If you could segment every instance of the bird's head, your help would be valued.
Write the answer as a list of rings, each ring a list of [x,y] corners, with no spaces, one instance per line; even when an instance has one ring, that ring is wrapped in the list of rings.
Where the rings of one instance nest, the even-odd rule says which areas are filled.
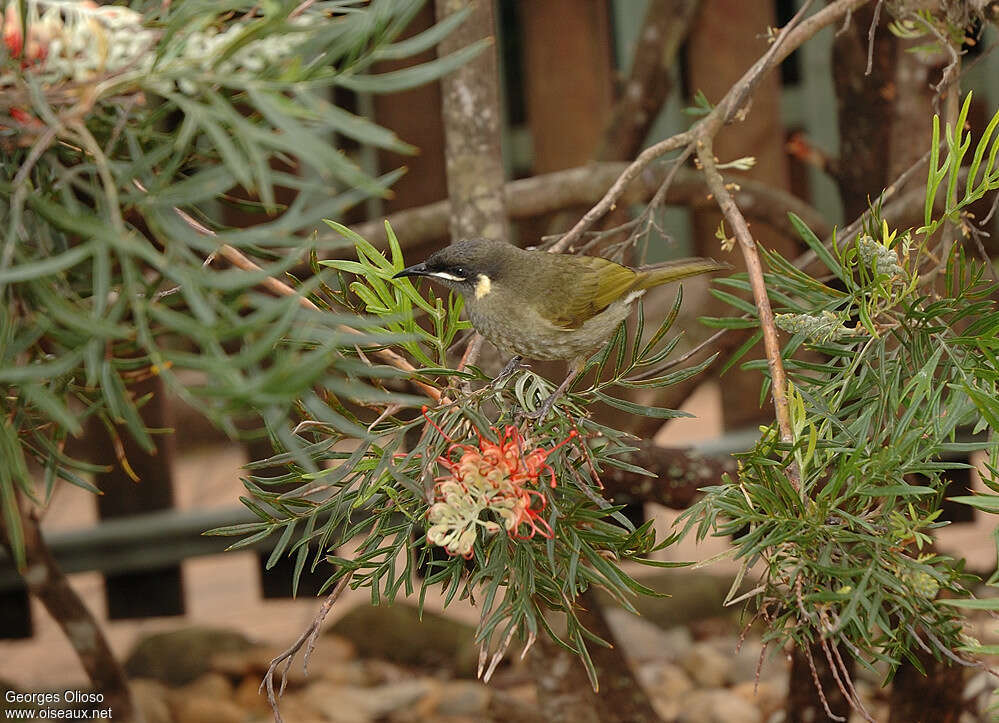
[[[480,299],[491,291],[493,283],[504,273],[504,269],[518,249],[508,243],[486,239],[472,239],[458,242],[435,252],[423,262],[409,267],[395,274],[394,278],[410,276],[425,276],[435,280],[467,297]]]

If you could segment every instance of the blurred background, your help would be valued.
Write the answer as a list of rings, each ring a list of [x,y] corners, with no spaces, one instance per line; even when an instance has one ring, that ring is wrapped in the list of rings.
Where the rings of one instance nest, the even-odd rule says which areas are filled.
[[[142,483],[132,482],[101,429],[91,430],[83,443],[112,471],[93,476],[101,498],[66,484],[57,489],[42,526],[71,582],[104,625],[114,649],[142,687],[143,706],[178,721],[267,720],[270,712],[256,689],[268,659],[299,636],[316,614],[316,593],[327,574],[304,577],[296,600],[291,597],[291,564],[284,557],[266,570],[272,539],[259,548],[223,553],[227,539],[202,537],[203,530],[248,519],[239,503],[244,463],[272,455],[266,438],[235,445],[177,399],[157,395],[142,411],[148,427],[175,429],[175,434],[158,436],[155,456],[124,440],[126,455]],[[801,6],[796,0],[499,0],[493,4],[503,115],[503,160],[509,181],[601,163],[630,161],[642,147],[686,128],[696,116],[697,94],[715,103],[767,48],[767,27],[784,25]],[[936,83],[948,58],[909,51],[916,45],[878,28],[871,73],[867,69],[869,6],[838,33],[828,28],[791,55],[755,92],[747,119],[723,131],[714,147],[722,161],[754,156],[739,202],[755,214],[753,228],[762,242],[795,257],[798,244],[779,223],[787,193],[805,204],[813,230],[821,237],[865,211],[869,199],[925,151]],[[466,681],[475,676],[471,629],[479,614],[463,600],[419,627],[411,610],[370,610],[367,591],[345,594],[330,616],[334,630],[320,642],[312,686],[295,676],[286,721],[530,719],[539,695],[522,663],[505,665],[490,690]],[[759,695],[750,695],[760,645],[733,654],[740,628],[735,612],[720,607],[737,567],[724,559],[702,569],[666,571],[649,579],[675,597],[650,604],[640,621],[611,616],[619,641],[664,719],[776,721],[787,694],[786,661],[769,659]],[[340,220],[367,234],[389,215],[410,259],[419,259],[446,242],[446,226],[421,227],[403,213],[447,198],[440,87],[431,84],[398,93],[370,96],[337,89],[335,103],[391,129],[420,152],[410,157],[343,142],[341,146],[373,175],[407,166],[390,199],[370,199]],[[40,605],[31,601],[7,558],[0,559],[0,677],[6,686],[23,690],[85,688],[86,678],[70,643]],[[666,447],[692,448],[724,465],[727,453],[749,447],[760,420],[759,375],[734,369],[720,381],[707,376],[684,391],[681,407],[696,416],[659,425],[645,420],[631,431]],[[681,182],[657,222],[668,237],[648,247],[649,260],[692,254],[718,256],[718,212],[709,209],[704,189]],[[606,167],[593,166],[593,189],[569,189],[576,203],[512,202],[514,242],[527,246],[566,229],[606,190]],[[995,26],[969,29],[961,87],[975,90],[970,123],[976,129],[999,103],[999,54],[985,52],[999,39]],[[973,570],[990,571],[996,564],[990,525],[962,507],[939,539],[940,548],[965,557]],[[694,341],[705,337],[692,318],[719,311],[704,282],[685,285],[685,325]],[[673,560],[704,560],[725,552],[725,540],[709,540],[697,547],[690,540],[663,553]],[[678,512],[652,502],[635,501],[629,513],[667,530]],[[701,719],[681,711],[680,698],[710,690]],[[167,688],[212,701],[192,711],[170,701]],[[428,2],[407,33],[414,34],[434,24],[434,4]],[[921,206],[898,208],[897,224],[918,223]],[[956,494],[980,484],[972,471],[954,482]],[[248,226],[256,219],[229,210],[228,223]],[[993,685],[974,678],[968,696],[980,695]],[[979,638],[984,642],[998,635],[985,624]],[[428,597],[427,610],[440,611],[442,601]],[[874,677],[865,683],[872,699],[878,695]],[[383,72],[402,66],[383,61]],[[639,123],[620,123],[622,113]]]

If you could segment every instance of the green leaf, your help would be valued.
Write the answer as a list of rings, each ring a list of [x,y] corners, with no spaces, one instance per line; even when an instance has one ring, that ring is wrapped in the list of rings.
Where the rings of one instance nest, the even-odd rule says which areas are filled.
[[[467,18],[471,10],[471,6],[459,9],[460,10],[446,16],[428,29],[413,36],[389,45],[383,46],[375,49],[372,55],[375,60],[397,60],[409,58],[433,47],[446,37]]]
[[[7,268],[0,268],[0,284],[15,283],[52,275],[59,273],[75,266],[92,255],[94,248],[94,242],[90,241],[73,247],[62,253],[37,261],[21,263]]]
[[[865,486],[856,490],[856,493],[863,496],[876,497],[899,496],[915,496],[935,493],[937,490],[931,487],[915,485],[901,484],[896,485],[874,486]]]
[[[824,245],[801,218],[792,212],[788,212],[789,219],[801,238],[829,270],[833,272],[839,279],[852,286],[852,281],[840,264],[829,252]]]
[[[34,383],[24,385],[22,391],[27,401],[36,406],[39,410],[74,436],[80,436],[83,431],[82,426],[77,418],[66,406],[61,398],[42,385]]]
[[[659,419],[687,418],[693,416],[692,414],[682,411],[642,405],[625,400],[609,396],[598,391],[594,391],[590,393],[598,400],[614,408],[633,414]]]
[[[416,87],[437,80],[459,68],[492,44],[492,38],[485,38],[448,55],[429,62],[394,71],[373,75],[341,75],[335,79],[336,84],[359,93],[391,93]]]
[[[980,510],[991,513],[999,513],[999,495],[979,494],[981,495],[957,496],[947,498],[950,500],[958,503],[965,504]]]
[[[981,599],[937,599],[935,603],[964,609],[977,610],[999,610],[999,597],[995,598]]]

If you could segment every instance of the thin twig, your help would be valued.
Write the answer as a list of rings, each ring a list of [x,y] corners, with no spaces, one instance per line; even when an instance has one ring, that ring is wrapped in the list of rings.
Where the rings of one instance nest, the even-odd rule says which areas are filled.
[[[289,648],[271,660],[269,667],[258,689],[258,693],[266,690],[267,698],[274,714],[275,723],[283,723],[277,699],[283,695],[287,681],[287,674],[297,654],[304,646],[303,663],[303,672],[307,674],[309,660],[314,649],[323,623],[337,600],[349,583],[353,573],[347,573],[338,583],[322,604],[311,624]],[[274,676],[283,662],[280,686],[276,694],[274,687]]]
[[[777,419],[783,441],[792,443],[793,437],[787,397],[787,382],[773,314],[766,288],[762,265],[755,242],[744,217],[732,198],[716,166],[710,138],[706,138],[699,145],[697,153],[710,189],[714,195],[740,246],[746,265],[756,307],[772,381],[771,390]],[[798,480],[792,478],[792,485],[799,486]]]
[[[472,336],[460,361],[456,368],[457,371],[463,371],[467,366],[476,364],[481,351],[481,348],[485,338],[480,334],[476,332]]]
[[[311,310],[320,311],[319,307],[306,297],[299,295],[295,289],[275,278],[267,276],[263,281],[262,285],[277,295],[286,296],[298,296],[299,305]],[[221,244],[218,251],[219,255],[237,267],[249,271],[260,271],[263,269],[247,257],[239,250],[229,244]],[[369,352],[372,356],[394,367],[415,376],[417,370],[410,362],[397,353],[388,349],[379,349]],[[412,379],[413,384],[418,387],[429,397],[438,403],[441,399],[441,391],[434,387],[418,380]],[[359,335],[364,333],[344,325],[337,325],[337,331]]]
[[[295,289],[276,278],[268,276],[260,283],[277,296],[298,296],[299,305],[310,310],[321,311],[319,307],[306,297],[299,295]],[[264,270],[235,247],[228,244],[221,244],[215,253],[223,257],[233,265],[244,270],[258,272]],[[417,369],[406,359],[390,349],[380,349],[369,352],[375,357],[387,364],[408,373],[412,377]],[[175,213],[190,226],[201,233],[210,236],[216,236],[215,232],[201,224],[195,219],[181,209],[174,207]],[[413,384],[419,388],[429,397],[436,402],[441,402],[442,392],[434,386],[412,378]],[[364,333],[344,325],[337,325],[337,330],[346,333],[360,335]],[[146,191],[141,183],[133,178],[133,183],[141,190]]]
[[[846,718],[833,713],[826,698],[813,658],[810,645],[806,644],[803,647],[812,675],[814,685],[827,716],[832,720],[840,722],[846,722]]]
[[[868,48],[867,63],[865,72],[865,76],[870,76],[873,68],[873,56],[875,35],[884,1],[885,0],[878,0],[873,13],[873,18],[868,31]]]
[[[777,36],[771,47],[732,87],[715,108],[689,130],[666,139],[647,148],[631,163],[598,203],[589,210],[550,250],[554,252],[564,252],[572,247],[587,229],[614,208],[628,186],[650,164],[665,154],[713,137],[723,125],[734,119],[742,111],[744,104],[764,75],[822,28],[836,21],[849,11],[866,3],[869,0],[836,0],[806,19],[802,19],[810,4],[809,0]]]

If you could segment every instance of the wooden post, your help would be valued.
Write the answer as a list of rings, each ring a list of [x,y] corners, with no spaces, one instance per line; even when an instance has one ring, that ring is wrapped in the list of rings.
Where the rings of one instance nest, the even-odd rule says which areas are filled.
[[[100,442],[95,455],[97,464],[110,465],[111,471],[97,475],[96,484],[104,494],[97,499],[99,517],[103,519],[133,515],[172,507],[174,503],[172,476],[173,441],[171,434],[155,435],[156,452],[152,455],[142,449],[122,427],[119,432],[125,459],[140,481],[135,482],[121,465],[112,440],[101,427],[93,436]],[[184,614],[183,582],[179,564],[145,571],[104,575],[108,617],[112,619],[140,618]],[[131,385],[129,390],[135,400],[151,393],[151,398],[139,411],[146,428],[167,428],[171,426],[162,382],[155,377]]]

